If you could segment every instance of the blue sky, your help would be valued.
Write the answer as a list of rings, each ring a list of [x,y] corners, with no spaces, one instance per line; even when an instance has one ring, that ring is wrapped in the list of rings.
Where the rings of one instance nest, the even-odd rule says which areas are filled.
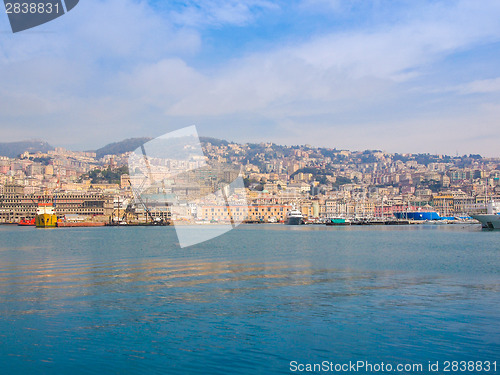
[[[93,149],[112,141],[139,136],[155,136],[193,124],[197,125],[199,134],[243,142],[272,141],[283,144],[308,144],[354,150],[381,149],[391,152],[422,152],[456,154],[476,153],[499,157],[500,131],[500,3],[496,0],[472,1],[297,0],[283,1],[251,0],[159,1],[109,0],[81,0],[79,5],[62,18],[28,31],[12,35],[5,12],[0,15],[0,141],[39,138],[74,149]]]

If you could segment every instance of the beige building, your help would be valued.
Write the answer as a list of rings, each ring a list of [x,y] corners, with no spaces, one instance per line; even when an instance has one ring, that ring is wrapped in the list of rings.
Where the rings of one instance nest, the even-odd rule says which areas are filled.
[[[199,220],[210,222],[225,222],[229,223],[232,220],[236,222],[241,222],[248,219],[248,206],[236,206],[216,205],[207,205],[201,207],[198,211],[197,216]]]
[[[291,209],[291,205],[283,205],[277,204],[275,205],[250,205],[248,209],[248,221],[261,222],[283,222],[286,218],[287,212]]]
[[[449,194],[450,195],[437,195],[433,196],[432,201],[432,205],[436,211],[441,215],[439,216],[450,216],[454,215],[455,211],[454,210],[454,199],[453,195]]]
[[[65,215],[100,216],[104,220],[113,213],[113,197],[101,194],[67,193],[62,193],[55,195],[46,195],[42,196],[35,194],[24,194],[24,188],[19,186],[7,186],[4,194],[0,195],[0,222],[8,223],[13,222],[18,222],[24,218],[33,218],[37,212],[38,203],[40,199],[54,203],[55,213],[60,217]]]

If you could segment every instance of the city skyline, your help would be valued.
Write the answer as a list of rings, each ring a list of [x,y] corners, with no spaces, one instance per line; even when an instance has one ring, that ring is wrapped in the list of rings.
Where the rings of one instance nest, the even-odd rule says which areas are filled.
[[[43,145],[43,149],[49,146],[51,151],[58,150],[64,150],[69,152],[84,153],[94,153],[97,151],[103,150],[116,145],[120,145],[129,142],[140,144],[155,138],[149,137],[138,137],[136,138],[129,138],[121,140],[111,140],[111,142],[106,144],[101,144],[97,147],[83,149],[67,147],[63,145],[54,145],[44,139],[35,138],[19,140],[10,142],[0,142],[0,157],[6,157],[12,159],[16,159],[25,152],[33,154],[42,154],[46,152],[39,150],[29,150],[26,145],[28,144],[36,149],[35,145],[39,144]],[[323,150],[346,151],[354,153],[370,152],[380,152],[390,155],[427,155],[441,157],[462,158],[479,156],[484,159],[499,160],[500,156],[496,155],[492,156],[483,155],[483,154],[466,153],[462,155],[458,153],[452,154],[443,153],[415,152],[392,152],[381,148],[361,149],[349,149],[332,146],[319,146],[306,143],[288,144],[274,142],[265,140],[254,142],[236,141],[228,139],[211,137],[200,134],[200,138],[209,141],[218,141],[239,146],[252,145],[271,145],[279,147],[292,148],[303,148],[315,150],[325,149]],[[2,146],[6,145],[11,146],[16,145],[20,146],[12,148],[22,150],[14,155],[12,150],[6,151],[2,154]],[[130,153],[129,150],[124,152],[110,152],[105,155],[117,156]]]
[[[0,128],[3,142],[40,138],[54,145],[76,150],[93,149],[124,138],[159,135],[195,123],[200,130],[200,134],[242,143],[271,141],[278,144],[305,144],[351,150],[378,149],[393,153],[476,154],[498,158],[500,79],[496,62],[500,56],[500,4],[494,1],[475,2],[469,1],[382,2],[336,1],[204,1],[143,2],[110,0],[102,1],[88,0],[66,16],[28,32],[11,35],[5,13],[0,18],[0,74],[3,84],[0,94]]]
[[[400,212],[422,210],[450,217],[467,217],[477,210],[483,210],[487,199],[500,196],[500,158],[487,159],[474,155],[459,157],[428,155],[395,155],[377,151],[351,151],[300,147],[287,147],[268,143],[243,145],[207,139],[198,140],[180,133],[174,136],[144,141],[144,147],[127,141],[128,151],[115,147],[95,152],[75,152],[59,148],[45,152],[23,153],[20,158],[0,157],[0,222],[15,222],[35,213],[37,197],[51,195],[58,201],[59,215],[70,214],[89,215],[102,223],[121,216],[111,202],[131,202],[132,194],[136,202],[122,206],[122,215],[128,211],[130,221],[145,220],[146,216],[180,223],[211,222],[231,222],[227,214],[227,202],[232,202],[238,219],[248,222],[272,222],[283,221],[292,204],[301,209],[302,215],[314,221],[327,219],[339,215],[374,217],[396,217]],[[232,186],[224,198],[211,194],[230,181]],[[95,200],[97,194],[101,203],[84,203],[81,199]],[[73,197],[79,197],[79,204],[73,205]],[[149,201],[149,210],[140,210]],[[69,205],[60,203],[65,196]],[[146,164],[143,155],[148,155]]]

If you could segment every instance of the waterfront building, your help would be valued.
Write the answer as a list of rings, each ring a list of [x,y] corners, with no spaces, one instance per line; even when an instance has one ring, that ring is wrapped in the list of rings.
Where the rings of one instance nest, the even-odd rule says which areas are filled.
[[[283,205],[281,204],[274,205],[250,205],[248,208],[248,216],[247,221],[260,222],[282,222],[285,220],[287,212],[291,209],[292,206],[288,204]]]
[[[303,216],[307,218],[313,217],[317,217],[317,214],[316,216],[314,215],[315,211],[313,206],[313,202],[311,201],[306,201],[308,202],[303,202],[300,207],[300,210]]]
[[[231,220],[237,222],[241,222],[247,220],[248,210],[248,206],[237,206],[215,205],[204,205],[196,208],[198,209],[197,216],[198,220],[201,220],[207,222],[231,222]]]
[[[18,222],[24,218],[33,218],[37,212],[38,203],[40,199],[46,200],[54,202],[56,216],[60,217],[67,215],[98,216],[104,221],[113,213],[113,197],[110,195],[105,195],[98,193],[60,193],[49,195],[25,194],[22,186],[15,185],[6,187],[4,194],[0,195],[0,223]]]
[[[454,205],[454,199],[453,195],[449,194],[442,194],[444,195],[439,194],[432,197],[432,205],[437,212],[442,216],[446,217],[448,216],[452,216],[455,214]]]

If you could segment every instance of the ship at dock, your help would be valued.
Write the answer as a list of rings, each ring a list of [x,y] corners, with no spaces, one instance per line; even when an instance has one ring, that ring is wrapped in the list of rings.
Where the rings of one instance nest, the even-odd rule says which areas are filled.
[[[304,218],[302,214],[299,210],[294,207],[292,207],[292,209],[287,212],[287,214],[285,222],[286,225],[299,225],[304,224]]]
[[[489,229],[500,229],[500,202],[491,201],[486,205],[486,214],[474,214],[470,215],[473,219],[477,220],[482,224],[482,228]]]
[[[57,223],[57,216],[54,210],[54,204],[51,202],[39,202],[38,205],[37,212],[35,218],[35,225],[37,228],[41,228],[56,227]]]
[[[393,215],[399,220],[427,221],[441,220],[443,219],[436,211],[430,210],[419,210],[415,211],[410,211],[394,212]]]

